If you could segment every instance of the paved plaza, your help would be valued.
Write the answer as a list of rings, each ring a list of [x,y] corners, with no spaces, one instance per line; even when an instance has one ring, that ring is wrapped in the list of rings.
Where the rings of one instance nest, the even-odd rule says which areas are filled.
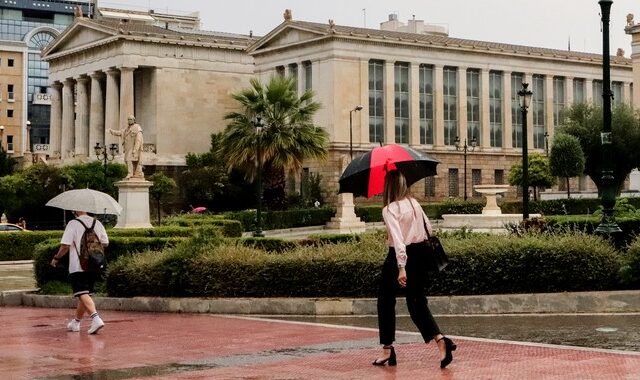
[[[400,333],[396,345],[399,366],[379,368],[369,364],[378,355],[377,332],[373,329],[324,325],[266,319],[206,315],[105,311],[101,314],[107,325],[98,335],[88,336],[85,331],[89,324],[85,320],[81,333],[67,332],[65,325],[73,310],[18,307],[2,307],[0,311],[2,326],[0,330],[0,371],[3,379],[313,379],[608,379],[640,379],[640,357],[637,353],[511,342],[473,338],[455,337],[458,347],[453,364],[446,370],[439,369],[437,351],[433,345],[425,347],[416,333]]]

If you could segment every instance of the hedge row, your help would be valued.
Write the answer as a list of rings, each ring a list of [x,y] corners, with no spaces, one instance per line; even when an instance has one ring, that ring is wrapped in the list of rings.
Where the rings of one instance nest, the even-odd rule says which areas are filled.
[[[229,220],[221,218],[220,216],[207,214],[203,215],[185,214],[183,215],[174,216],[166,218],[162,223],[166,226],[192,227],[202,227],[211,226],[220,228],[223,235],[229,237],[241,237],[243,230],[242,224],[236,220]]]
[[[110,267],[106,282],[108,294],[112,296],[198,296],[221,297],[375,297],[378,279],[386,251],[382,234],[364,234],[362,240],[344,244],[328,244],[321,247],[303,246],[275,255],[250,247],[213,241],[196,246],[186,243],[159,253],[147,253],[123,256]],[[618,288],[619,255],[611,245],[598,237],[581,234],[515,237],[471,235],[467,239],[444,237],[444,245],[450,255],[450,264],[444,272],[436,276],[429,289],[430,294],[448,295],[599,290]]]
[[[555,231],[577,231],[584,232],[588,234],[594,234],[596,229],[601,222],[601,218],[596,216],[548,216],[544,218],[549,228]],[[615,221],[622,231],[618,233],[613,234],[610,238],[613,243],[616,247],[623,248],[634,240],[640,230],[640,215],[636,216],[631,215],[629,216],[616,217]]]
[[[109,245],[106,249],[106,257],[108,265],[117,261],[119,257],[135,252],[150,251],[158,251],[175,245],[187,239],[186,237],[125,237],[111,236]],[[68,282],[68,254],[60,261],[57,268],[53,268],[49,264],[53,256],[57,253],[59,246],[59,239],[50,239],[36,245],[33,255],[34,264],[34,272],[37,284],[41,287],[44,284],[51,281],[55,281]]]
[[[262,213],[262,230],[282,229],[309,226],[323,225],[327,222],[334,216],[336,211],[334,208],[324,207],[320,208],[300,209],[281,211],[268,211]],[[247,211],[231,212],[225,213],[224,216],[227,219],[240,221],[244,231],[251,231],[255,230],[256,222],[256,210],[245,210]]]

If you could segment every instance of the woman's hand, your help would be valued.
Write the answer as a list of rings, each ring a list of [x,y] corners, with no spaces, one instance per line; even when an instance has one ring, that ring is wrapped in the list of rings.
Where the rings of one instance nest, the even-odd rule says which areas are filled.
[[[406,285],[407,279],[406,270],[404,267],[400,267],[399,270],[398,281],[401,288],[404,288]]]

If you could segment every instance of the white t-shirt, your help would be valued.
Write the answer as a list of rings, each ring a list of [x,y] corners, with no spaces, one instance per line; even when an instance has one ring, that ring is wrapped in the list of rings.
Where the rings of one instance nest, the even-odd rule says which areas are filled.
[[[61,240],[61,244],[68,245],[70,246],[69,255],[69,273],[79,272],[83,271],[80,265],[79,258],[79,253],[76,248],[80,249],[82,237],[85,231],[85,229],[81,223],[74,219],[68,222]],[[99,220],[96,220],[94,230],[102,244],[106,246],[109,242],[105,228]],[[91,227],[94,218],[88,215],[82,215],[78,218],[88,227]]]

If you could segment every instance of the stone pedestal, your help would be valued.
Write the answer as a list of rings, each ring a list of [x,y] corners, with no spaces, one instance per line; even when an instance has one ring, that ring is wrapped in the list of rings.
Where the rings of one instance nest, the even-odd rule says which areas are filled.
[[[637,170],[639,169],[633,169],[629,175],[630,184],[629,185],[629,190],[631,190],[640,191],[640,171]]]
[[[366,228],[366,224],[360,220],[360,218],[356,216],[353,200],[353,193],[342,193],[338,195],[338,202],[336,215],[325,225],[327,229],[337,230],[341,233],[357,233],[364,232]]]
[[[149,189],[154,183],[141,179],[129,179],[131,180],[120,181],[115,184],[119,189],[118,203],[124,208],[118,218],[115,228],[153,228],[150,222],[149,201]]]

